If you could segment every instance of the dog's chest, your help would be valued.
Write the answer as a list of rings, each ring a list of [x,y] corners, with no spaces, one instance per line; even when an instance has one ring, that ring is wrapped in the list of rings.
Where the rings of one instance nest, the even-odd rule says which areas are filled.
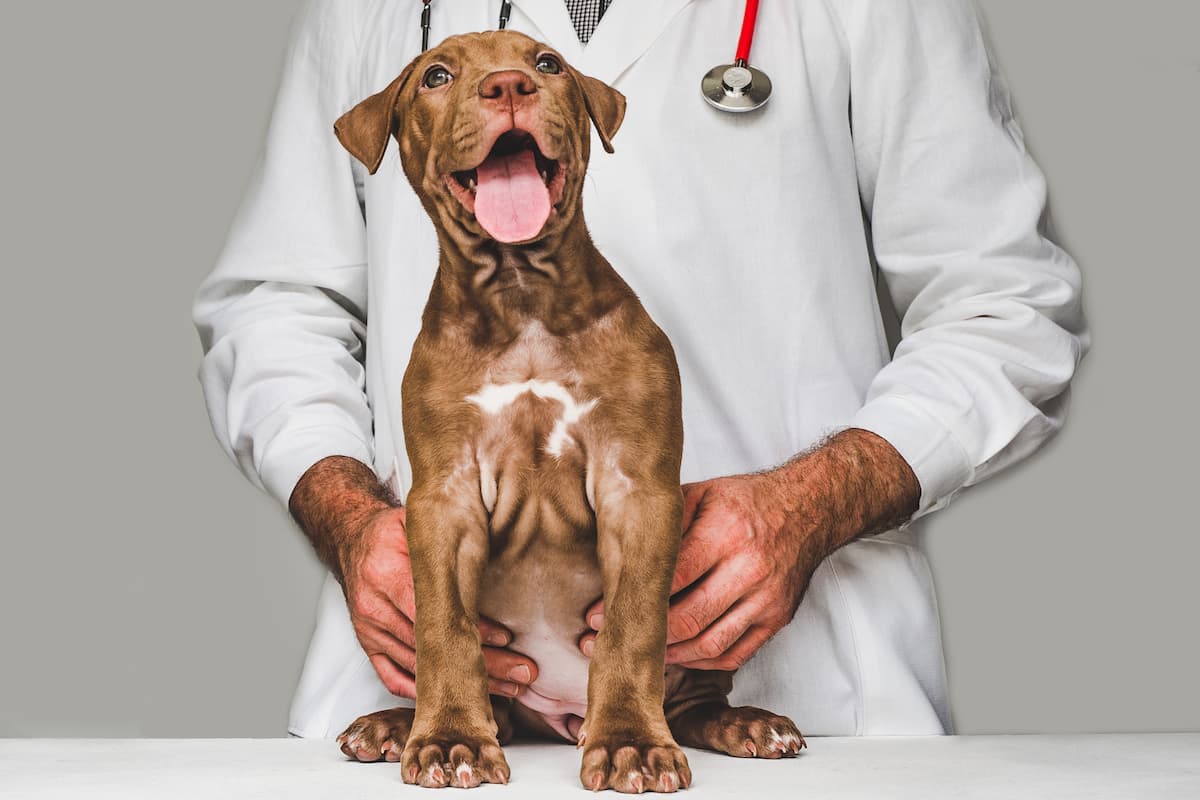
[[[486,367],[477,386],[463,398],[474,409],[478,420],[470,451],[478,470],[481,498],[492,520],[493,530],[513,534],[512,525],[535,526],[542,537],[593,526],[592,508],[584,490],[587,466],[587,447],[592,418],[605,399],[596,390],[588,390],[570,353],[539,325],[533,323],[517,341]]]

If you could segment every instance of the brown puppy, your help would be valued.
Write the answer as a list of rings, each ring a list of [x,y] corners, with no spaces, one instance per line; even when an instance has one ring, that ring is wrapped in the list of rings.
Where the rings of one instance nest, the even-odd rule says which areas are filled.
[[[570,68],[555,51],[521,34],[506,31],[456,36],[416,58],[388,88],[351,109],[334,127],[340,140],[374,174],[394,133],[405,173],[438,228],[440,263],[402,388],[404,429],[414,480],[407,498],[407,528],[416,598],[417,706],[360,717],[340,738],[347,753],[364,760],[399,760],[404,781],[434,787],[508,781],[509,769],[499,744],[516,726],[578,742],[583,748],[581,780],[588,789],[672,791],[691,782],[687,760],[676,742],[746,756],[776,757],[797,752],[804,742],[791,721],[762,710],[727,706],[730,674],[664,669],[668,597],[680,539],[682,430],[678,373],[672,347],[627,285],[594,247],[581,215],[581,189],[590,150],[589,117],[607,151],[624,115],[624,98],[615,90]],[[518,701],[490,700],[476,621],[481,613],[503,623],[515,634],[511,646],[539,663],[539,678]],[[607,611],[589,663],[577,650],[584,608],[602,593]]]

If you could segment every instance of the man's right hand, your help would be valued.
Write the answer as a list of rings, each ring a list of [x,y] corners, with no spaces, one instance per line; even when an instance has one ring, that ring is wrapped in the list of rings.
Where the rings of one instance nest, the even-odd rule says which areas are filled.
[[[352,622],[359,641],[384,685],[395,695],[415,699],[414,593],[405,528],[405,509],[400,507],[375,512],[342,549],[341,563],[345,592]],[[504,648],[511,640],[511,634],[496,622],[481,618],[479,625],[491,694],[516,697],[536,676],[536,665],[527,658]]]
[[[290,503],[291,513],[342,586],[356,635],[386,689],[398,696],[415,699],[414,593],[405,524],[405,509],[392,503],[372,470],[361,462],[336,455],[320,461],[304,474],[293,492]],[[515,698],[537,677],[537,667],[531,660],[503,647],[511,641],[511,633],[495,622],[480,617],[479,625],[491,693]]]

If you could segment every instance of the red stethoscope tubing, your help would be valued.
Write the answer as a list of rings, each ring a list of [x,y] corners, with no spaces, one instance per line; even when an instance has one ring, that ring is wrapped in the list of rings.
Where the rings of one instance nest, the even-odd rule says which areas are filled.
[[[758,7],[758,0],[746,0],[743,23],[735,57],[735,62],[748,63],[755,30]]]

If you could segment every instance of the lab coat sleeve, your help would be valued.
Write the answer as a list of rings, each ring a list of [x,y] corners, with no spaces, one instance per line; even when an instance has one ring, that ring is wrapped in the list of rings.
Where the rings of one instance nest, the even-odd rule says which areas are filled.
[[[893,358],[870,383],[864,405],[851,423],[886,438],[911,465],[923,489],[917,518],[945,505],[960,488],[977,482],[1031,454],[1063,425],[1069,384],[1090,340],[1080,301],[1081,275],[1072,258],[1048,238],[1045,177],[1027,152],[1002,79],[991,57],[973,0],[858,0],[842,3],[844,29],[851,58],[851,119],[862,199],[871,224],[874,252],[901,321],[901,340]]]
[[[307,468],[328,455],[347,455],[370,465],[373,458],[372,416],[365,393],[366,259],[365,228],[356,172],[333,133],[333,121],[351,105],[351,63],[357,48],[356,3],[343,0],[312,0],[301,14],[293,31],[263,155],[218,262],[196,293],[192,314],[205,352],[198,372],[216,438],[244,474],[286,507],[295,484]]]

